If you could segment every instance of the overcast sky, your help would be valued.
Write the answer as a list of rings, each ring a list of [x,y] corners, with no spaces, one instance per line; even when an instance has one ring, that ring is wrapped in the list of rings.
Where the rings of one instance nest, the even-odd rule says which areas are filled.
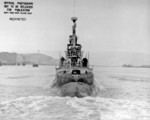
[[[150,53],[150,0],[76,0],[76,5],[75,14],[78,18],[77,25],[77,34],[79,38],[79,42],[83,45],[83,50],[93,52],[135,52]],[[4,8],[3,7],[4,0],[0,0],[0,52],[4,51],[15,52],[27,52],[40,50],[41,51],[64,51],[68,42],[68,38],[72,31],[72,24],[71,17],[74,16],[74,10],[73,6],[74,0],[17,0],[20,1],[28,1],[34,3],[33,14],[31,15],[19,15],[21,16],[13,15],[7,15],[3,13]],[[25,21],[10,21],[8,17],[24,17],[28,19]],[[9,0],[12,1],[18,1],[16,0]]]

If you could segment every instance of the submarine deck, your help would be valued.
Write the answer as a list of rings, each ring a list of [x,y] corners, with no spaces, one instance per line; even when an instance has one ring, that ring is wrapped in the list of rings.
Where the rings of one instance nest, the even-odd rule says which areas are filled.
[[[88,74],[90,71],[91,73],[93,69],[88,67],[65,67],[63,66],[59,68],[56,68],[56,71],[57,73],[65,71],[68,72],[72,72],[74,70],[78,70],[82,72],[80,73],[85,73],[87,70]]]

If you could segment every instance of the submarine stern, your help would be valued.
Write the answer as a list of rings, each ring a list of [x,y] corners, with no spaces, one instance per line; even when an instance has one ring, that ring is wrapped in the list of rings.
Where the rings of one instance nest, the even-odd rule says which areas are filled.
[[[94,85],[94,76],[92,72],[91,73],[91,69],[87,68],[82,68],[66,69],[66,68],[64,69],[62,68],[58,70],[57,71],[55,83],[55,87],[56,85],[59,90],[60,88],[60,95],[62,96],[79,97],[79,98],[87,96],[91,96],[93,91]]]

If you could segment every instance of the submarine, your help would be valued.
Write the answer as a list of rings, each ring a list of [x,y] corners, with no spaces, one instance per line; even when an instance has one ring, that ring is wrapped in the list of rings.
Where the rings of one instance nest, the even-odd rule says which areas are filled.
[[[81,44],[78,44],[78,38],[76,34],[76,28],[77,26],[76,21],[79,19],[76,17],[72,17],[71,19],[73,23],[72,30],[72,35],[69,36],[69,42],[67,45],[67,49],[65,52],[65,57],[61,56],[59,60],[59,64],[56,68],[56,72],[55,79],[52,85],[52,88],[56,88],[59,89],[59,94],[64,97],[68,96],[71,97],[78,97],[80,98],[88,96],[92,96],[95,90],[96,84],[95,86],[94,78],[93,69],[89,64],[89,58],[83,57],[83,53]]]

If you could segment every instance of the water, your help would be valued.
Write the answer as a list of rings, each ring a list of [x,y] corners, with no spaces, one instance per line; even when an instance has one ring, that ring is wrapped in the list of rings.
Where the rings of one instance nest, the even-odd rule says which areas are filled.
[[[75,98],[65,97],[59,97],[55,92],[51,90],[49,86],[50,86],[55,77],[55,68],[48,66],[39,66],[38,68],[34,68],[31,66],[1,66],[0,69],[0,120],[62,120],[122,120],[150,120],[150,69],[138,68],[130,68],[108,67],[94,67],[95,79],[100,89],[99,95],[96,97]]]

